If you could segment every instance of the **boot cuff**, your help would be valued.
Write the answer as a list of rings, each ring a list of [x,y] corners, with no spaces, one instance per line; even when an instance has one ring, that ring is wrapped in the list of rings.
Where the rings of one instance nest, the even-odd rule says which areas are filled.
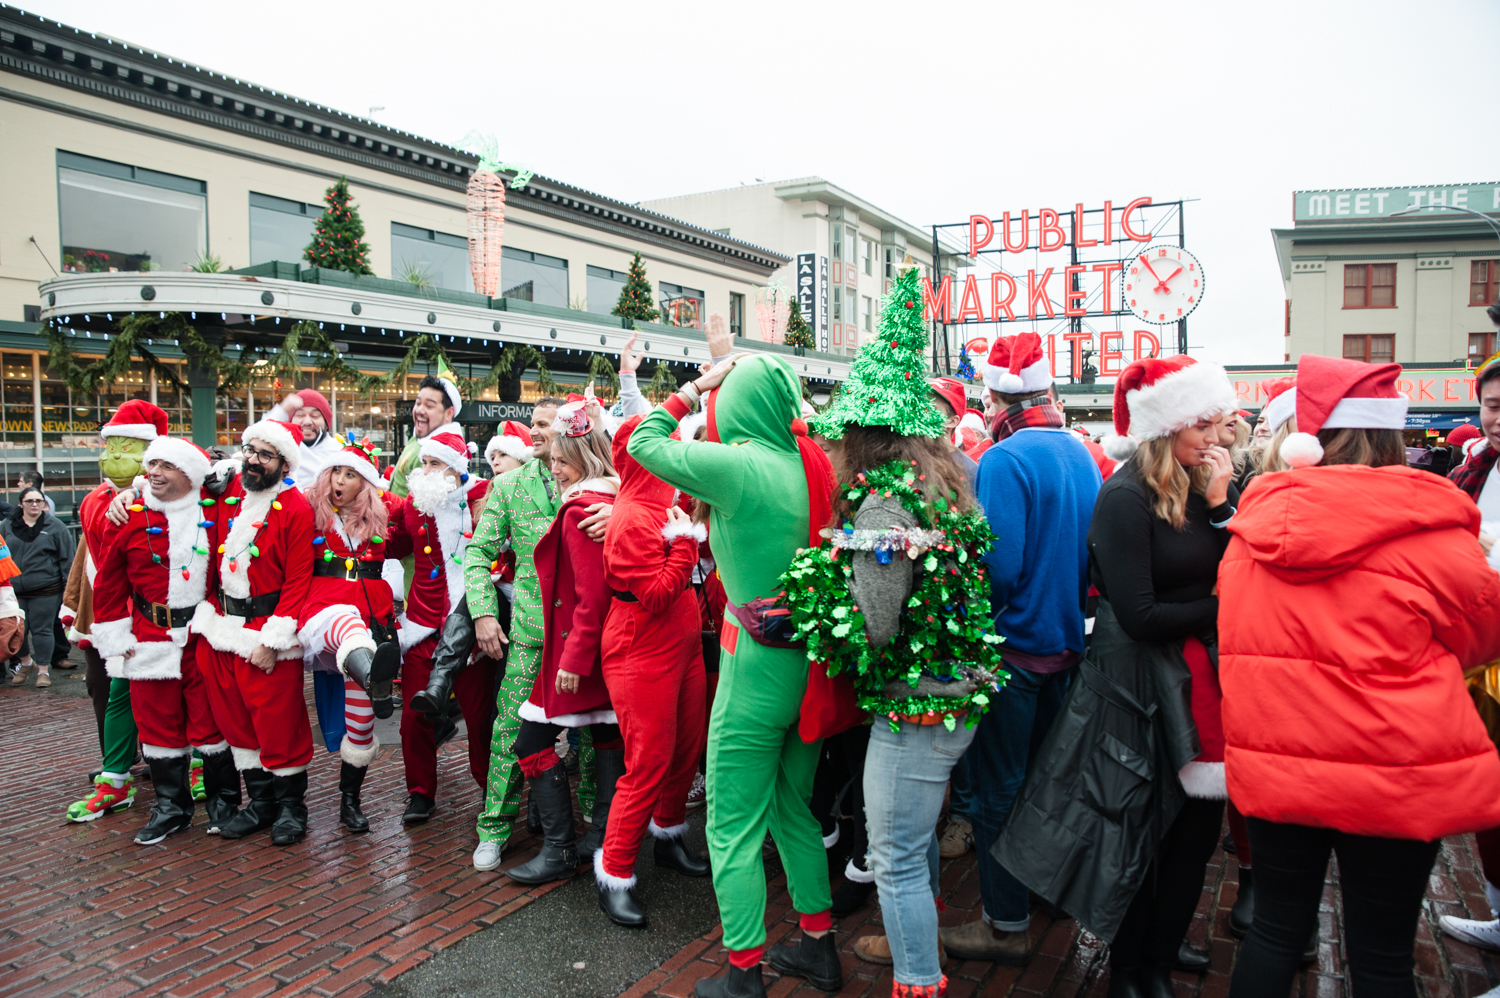
[[[594,870],[597,884],[604,889],[615,892],[626,891],[632,889],[637,885],[638,879],[634,874],[627,878],[616,877],[606,872],[604,865],[604,848],[595,850],[594,857]]]
[[[375,757],[379,744],[378,738],[372,731],[370,747],[362,749],[352,743],[347,733],[342,737],[339,753],[342,761],[361,768],[368,767]],[[282,773],[278,771],[277,775],[290,775],[290,773]]]
[[[192,750],[191,746],[178,747],[165,747],[148,744],[143,742],[141,746],[142,754],[146,759],[160,759],[177,758],[191,755]]]
[[[336,653],[336,664],[341,673],[347,676],[344,668],[346,660],[353,650],[360,648],[366,649],[373,654],[376,650],[377,646],[368,633],[363,632],[351,635],[341,643]]]
[[[680,838],[686,834],[690,826],[687,822],[662,828],[653,817],[648,824],[649,831],[656,839],[665,840]]]

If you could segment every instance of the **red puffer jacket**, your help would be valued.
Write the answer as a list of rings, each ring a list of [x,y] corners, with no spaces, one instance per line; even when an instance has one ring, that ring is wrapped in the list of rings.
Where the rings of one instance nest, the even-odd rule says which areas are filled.
[[[1474,503],[1448,481],[1408,467],[1332,466],[1263,475],[1251,485],[1228,528],[1234,535],[1219,568],[1219,627],[1227,780],[1230,797],[1243,813],[1268,820],[1332,828],[1355,834],[1426,840],[1500,825],[1500,760],[1464,687],[1463,670],[1500,657],[1500,575],[1486,564],[1476,540],[1480,517]]]

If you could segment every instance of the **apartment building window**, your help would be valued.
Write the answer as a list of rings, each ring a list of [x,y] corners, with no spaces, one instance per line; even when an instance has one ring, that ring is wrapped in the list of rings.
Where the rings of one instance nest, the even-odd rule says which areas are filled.
[[[206,182],[67,152],[57,151],[59,209],[62,241],[62,270],[72,272],[188,270],[207,250]]]
[[[275,261],[296,264],[303,260],[303,251],[311,243],[316,224],[323,212],[323,206],[251,192],[249,196],[250,228],[250,264],[256,264]]]
[[[703,291],[689,288],[661,281],[659,287],[661,316],[659,321],[663,324],[702,330],[703,324],[705,295]]]
[[[1495,304],[1500,300],[1497,295],[1497,278],[1500,278],[1500,260],[1488,260],[1486,261],[1472,261],[1471,266],[1471,279],[1470,302],[1471,306],[1479,306]]]
[[[611,314],[627,281],[628,273],[590,265],[586,266],[586,298],[587,311],[597,314]]]
[[[884,252],[884,277],[890,281],[895,278],[894,269],[895,264],[894,259],[894,249],[887,248]]]
[[[831,235],[831,259],[836,262],[843,262],[843,226],[836,222],[831,225],[830,237]]]
[[[569,307],[568,264],[567,260],[502,245],[501,280],[502,297],[524,300],[559,307]]]
[[[1343,355],[1345,359],[1351,359],[1371,363],[1388,363],[1394,361],[1394,334],[1378,334],[1376,335],[1347,335],[1343,337]]]
[[[745,299],[743,294],[731,292],[729,296],[729,331],[732,336],[744,336]]]
[[[835,285],[832,290],[832,321],[836,323],[842,322],[842,289]]]
[[[1343,308],[1383,308],[1395,306],[1395,264],[1360,264],[1345,266],[1344,297]]]
[[[449,290],[473,291],[467,238],[403,224],[392,221],[391,238],[393,264],[391,278]]]
[[[873,276],[874,272],[874,261],[876,250],[875,243],[869,240],[863,240],[864,253],[863,262],[863,273],[868,276]]]
[[[1495,342],[1496,334],[1492,332],[1484,332],[1482,333],[1470,333],[1468,339],[1468,360],[1474,364],[1478,364],[1490,357],[1495,351]]]
[[[863,299],[863,327],[866,332],[873,332],[873,299],[866,295]]]

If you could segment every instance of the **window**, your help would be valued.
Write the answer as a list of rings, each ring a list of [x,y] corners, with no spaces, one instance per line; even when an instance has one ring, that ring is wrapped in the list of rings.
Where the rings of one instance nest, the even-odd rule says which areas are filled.
[[[1471,268],[1470,306],[1479,306],[1495,304],[1500,300],[1497,296],[1497,277],[1500,277],[1500,260],[1489,260],[1487,261],[1472,261]]]
[[[732,336],[744,336],[745,299],[743,294],[731,292],[729,296],[729,331]]]
[[[699,329],[703,329],[704,301],[705,296],[703,291],[664,282],[659,283],[661,319],[662,324]]]
[[[197,180],[60,151],[57,155],[63,270],[74,272],[188,270],[207,250],[206,183]]]
[[[866,276],[873,276],[874,270],[875,244],[869,240],[863,240],[864,253],[863,262],[863,271]]]
[[[1468,361],[1476,365],[1489,358],[1495,351],[1495,332],[1485,332],[1483,333],[1470,333],[1468,339]]]
[[[250,264],[256,264],[275,261],[298,263],[303,260],[303,251],[311,243],[316,223],[323,213],[322,206],[251,192],[249,196],[250,214]]]
[[[501,278],[500,282],[501,296],[559,307],[568,307],[568,261],[507,246],[502,246]]]
[[[884,277],[889,280],[894,279],[894,252],[891,248],[884,251]]]
[[[843,226],[836,222],[831,225],[830,236],[831,234],[831,251],[830,253],[832,261],[839,262],[843,260]]]
[[[1345,266],[1344,308],[1382,308],[1395,306],[1395,264],[1359,264]]]
[[[873,302],[871,297],[865,296],[863,299],[863,327],[866,332],[872,332],[873,312]]]
[[[586,296],[587,311],[597,314],[611,314],[628,279],[628,272],[620,272],[588,264],[586,268]]]
[[[1388,363],[1394,361],[1394,335],[1347,335],[1343,337],[1343,355],[1345,359],[1351,359],[1371,363]]]
[[[392,222],[392,279],[456,291],[473,291],[467,238]]]
[[[832,290],[832,321],[836,323],[843,321],[842,316],[842,289],[835,285]]]

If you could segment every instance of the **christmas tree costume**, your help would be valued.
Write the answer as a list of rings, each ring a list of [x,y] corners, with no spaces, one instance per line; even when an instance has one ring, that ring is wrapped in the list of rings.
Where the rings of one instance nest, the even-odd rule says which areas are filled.
[[[808,682],[808,662],[802,649],[761,646],[729,615],[724,622],[719,683],[711,714],[708,747],[708,841],[727,948],[737,969],[756,966],[765,940],[765,874],[761,850],[768,827],[782,857],[793,905],[814,932],[828,928],[830,899],[826,857],[819,825],[808,806],[821,740],[808,744],[799,736],[798,721]],[[833,485],[826,458],[792,428],[804,429],[799,418],[800,388],[791,367],[778,357],[758,356],[740,359],[708,402],[709,442],[681,442],[670,438],[691,402],[677,393],[635,427],[627,453],[655,477],[711,504],[711,533],[719,572],[730,602],[738,606],[779,593],[779,578],[799,549],[808,545],[810,519],[825,522],[822,514],[810,516],[810,498],[826,509],[828,497],[822,482],[809,484],[810,473]]]

